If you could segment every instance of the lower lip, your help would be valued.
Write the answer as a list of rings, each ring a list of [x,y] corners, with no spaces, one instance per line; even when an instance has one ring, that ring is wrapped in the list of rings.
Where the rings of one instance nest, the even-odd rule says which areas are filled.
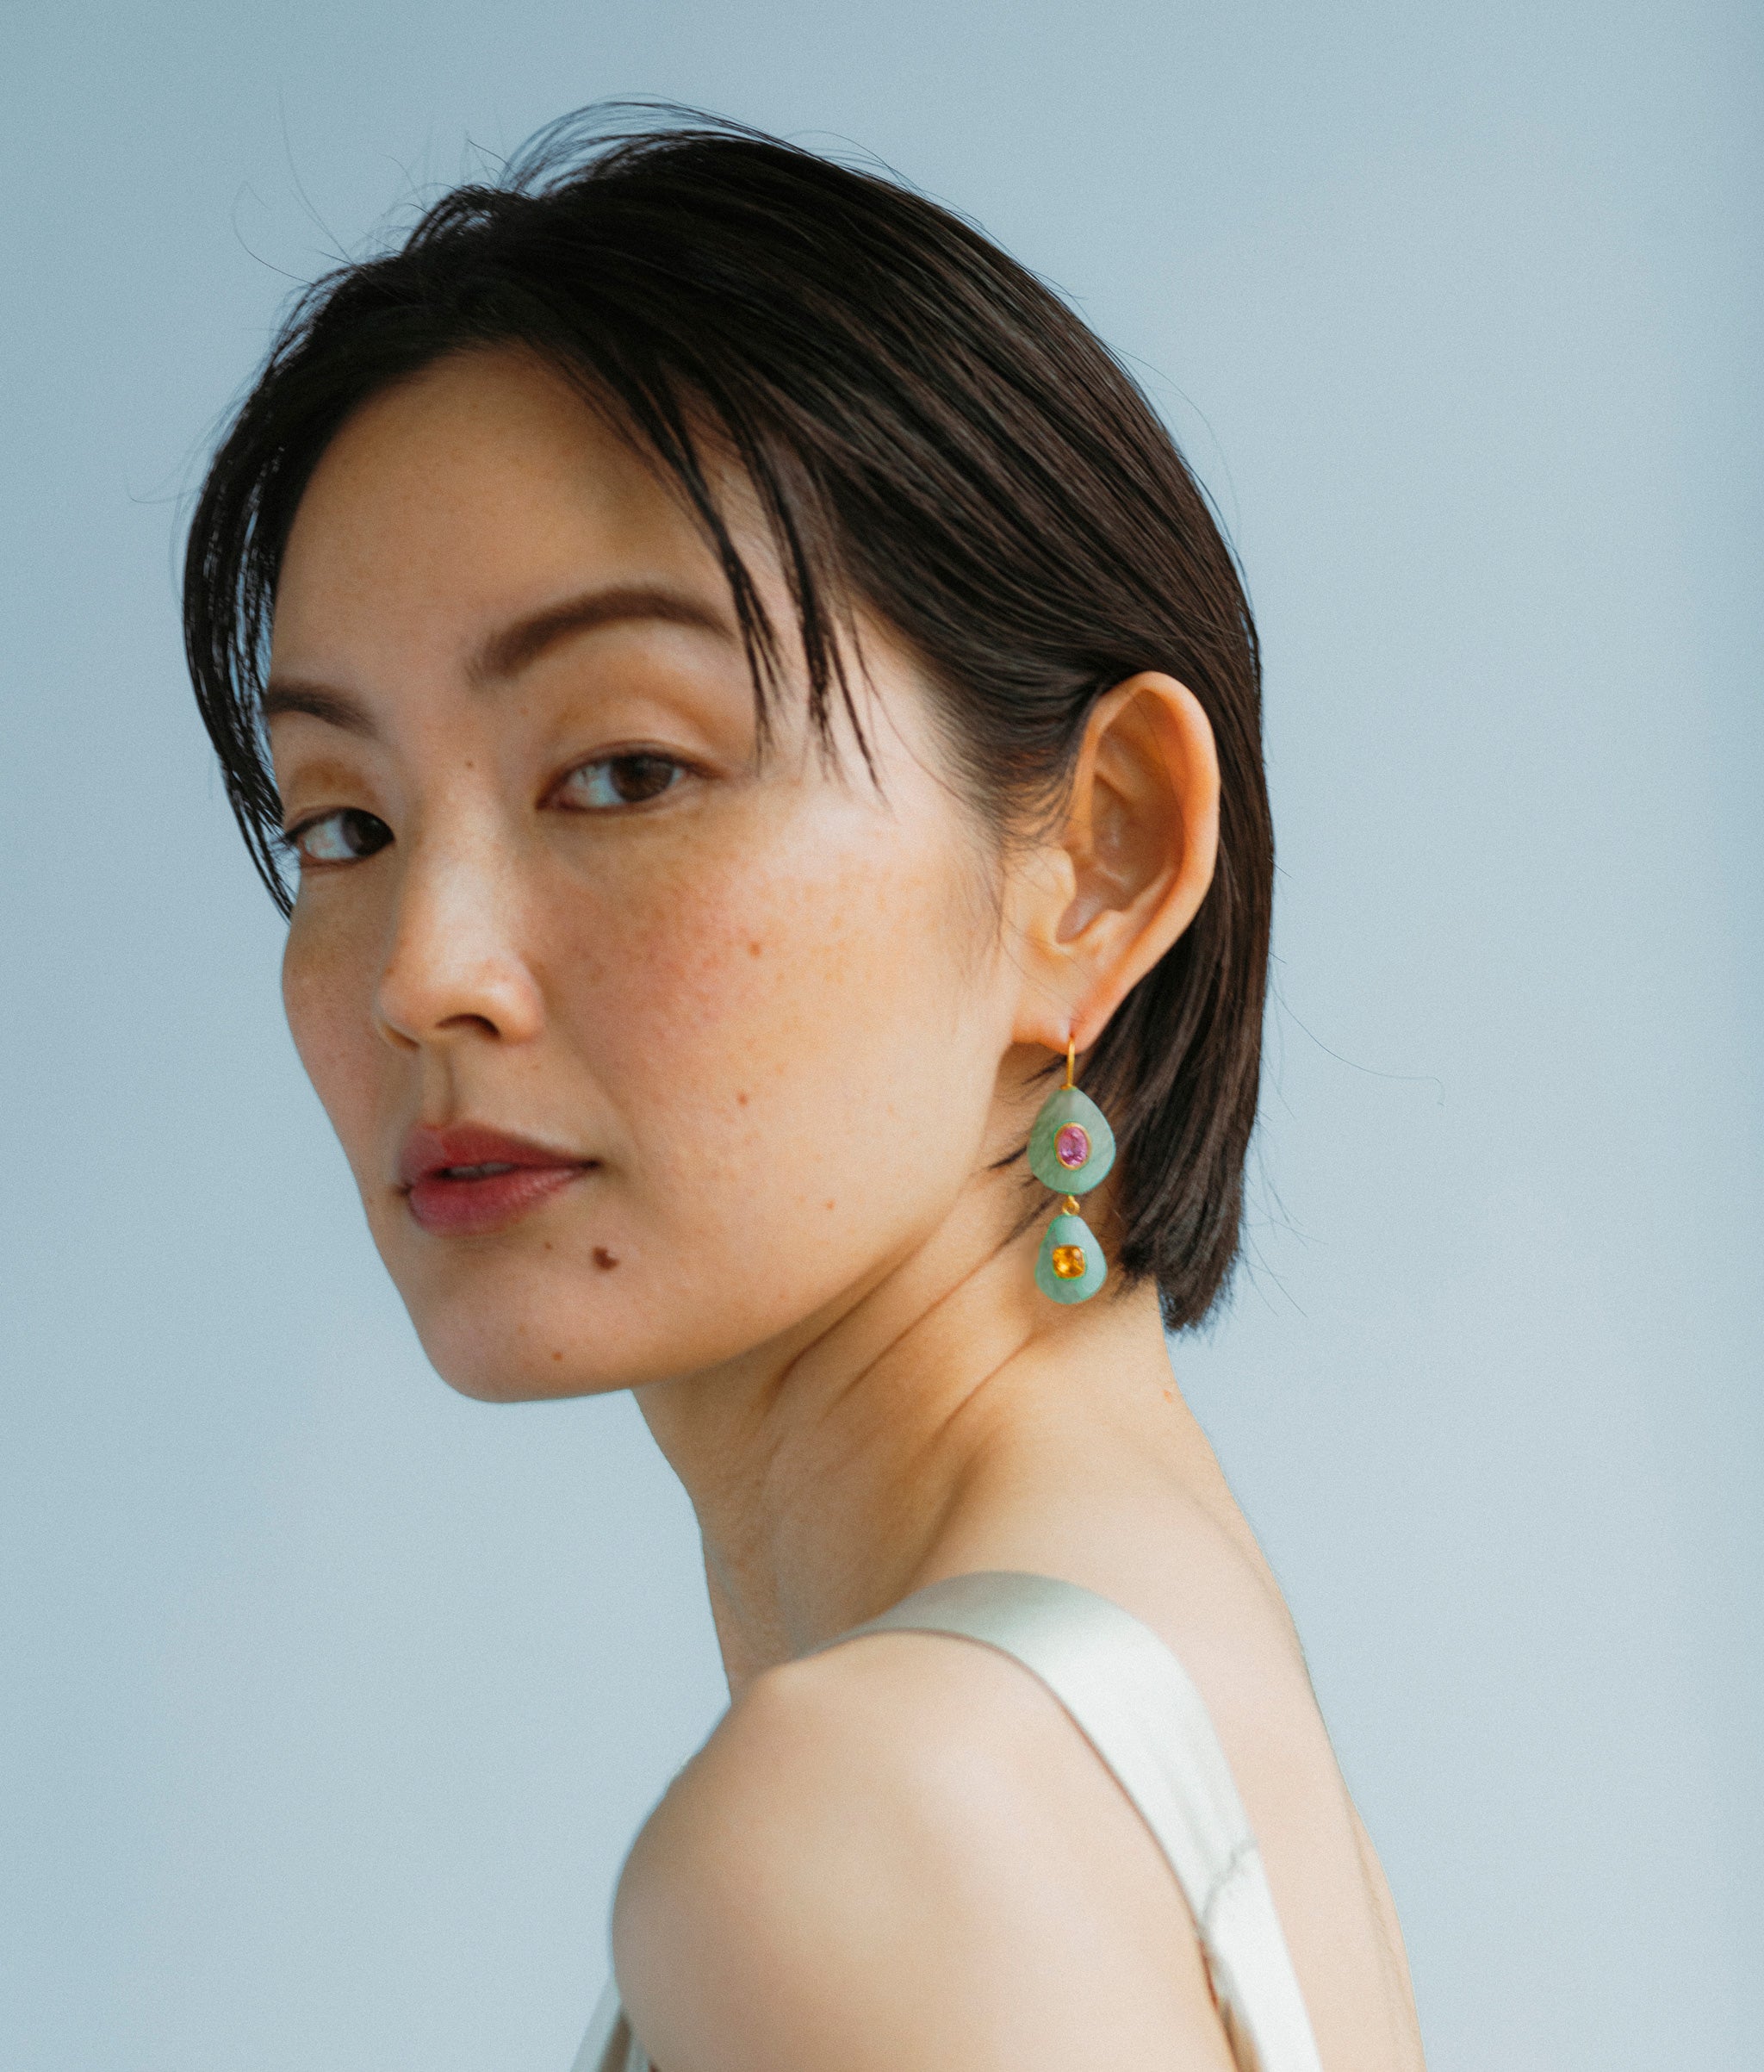
[[[414,1183],[407,1191],[407,1198],[412,1218],[425,1231],[445,1235],[475,1235],[506,1228],[583,1176],[586,1167],[518,1167],[499,1173],[466,1180],[434,1176]]]

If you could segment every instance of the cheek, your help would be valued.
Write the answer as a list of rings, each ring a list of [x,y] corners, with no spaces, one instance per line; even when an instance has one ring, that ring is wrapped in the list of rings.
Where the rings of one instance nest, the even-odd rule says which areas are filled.
[[[334,930],[321,930],[296,907],[282,962],[282,991],[285,1015],[298,1055],[358,1178],[364,1173],[372,1150],[379,1044],[374,1036],[370,1010],[371,979],[366,955]]]
[[[958,1181],[984,1123],[996,1059],[984,1048],[984,970],[971,869],[945,840],[914,840],[898,821],[855,812],[815,818],[748,859],[687,860],[648,883],[571,961],[581,991],[568,1019],[583,1033],[636,1150],[632,1171],[646,1213],[666,1222],[675,1247],[726,1236],[755,1216],[802,1240],[899,1218],[905,1197],[937,1190],[943,1164]]]

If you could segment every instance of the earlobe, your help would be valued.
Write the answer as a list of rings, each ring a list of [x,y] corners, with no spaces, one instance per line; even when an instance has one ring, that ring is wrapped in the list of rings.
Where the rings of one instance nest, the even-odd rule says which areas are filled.
[[[1071,887],[1058,914],[1043,913],[1035,948],[1042,980],[1017,1032],[1019,1039],[1062,1048],[1070,1032],[1083,1049],[1094,1042],[1124,997],[1185,931],[1205,896],[1216,867],[1220,776],[1212,726],[1194,693],[1164,672],[1145,672],[1115,687],[1094,706],[1076,761],[1065,825],[1056,844],[1065,868],[1046,873],[1046,885]]]

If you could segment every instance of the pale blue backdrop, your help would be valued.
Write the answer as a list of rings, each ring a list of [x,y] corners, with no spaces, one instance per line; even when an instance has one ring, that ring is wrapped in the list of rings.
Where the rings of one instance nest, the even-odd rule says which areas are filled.
[[[1760,1755],[1761,1176],[1761,14],[1741,1],[1318,4],[954,0],[500,0],[5,3],[0,64],[0,670],[3,670],[4,1404],[0,1438],[0,2065],[26,2072],[562,2072],[605,1967],[605,1907],[626,1837],[720,1707],[689,1516],[625,1402],[509,1410],[457,1400],[425,1370],[278,1019],[278,924],[238,850],[182,677],[174,607],[180,501],[289,284],[568,106],[620,91],[679,96],[801,137],[862,145],[966,211],[1065,291],[1141,371],[1218,498],[1246,563],[1267,644],[1270,754],[1283,867],[1252,1279],[1212,1339],[1178,1348],[1179,1368],[1294,1601],[1328,1719],[1402,1907],[1435,2072],[1750,2072],[1764,2019]]]

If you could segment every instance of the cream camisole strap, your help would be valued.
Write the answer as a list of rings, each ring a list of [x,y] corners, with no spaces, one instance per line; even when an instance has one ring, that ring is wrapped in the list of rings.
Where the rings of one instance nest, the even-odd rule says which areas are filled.
[[[876,1632],[904,1631],[948,1633],[983,1643],[1012,1657],[1042,1681],[1069,1714],[1152,1830],[1186,1897],[1239,2072],[1321,2072],[1317,2050],[1256,1842],[1224,1755],[1200,1696],[1177,1657],[1151,1629],[1108,1599],[1069,1582],[1028,1573],[979,1572],[935,1583],[826,1645],[834,1646]],[[609,1981],[572,2072],[649,2072],[649,2061],[624,2019],[614,1981]]]

